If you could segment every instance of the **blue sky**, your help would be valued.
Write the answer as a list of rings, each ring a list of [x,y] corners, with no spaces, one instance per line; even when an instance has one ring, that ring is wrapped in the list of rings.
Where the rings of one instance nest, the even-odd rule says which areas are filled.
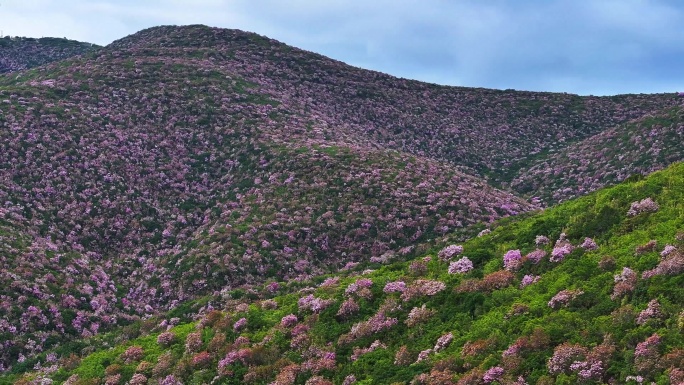
[[[105,44],[145,28],[160,25],[204,24],[212,26],[247,30],[357,66],[388,73],[396,76],[449,85],[601,95],[684,91],[684,1],[672,0],[415,0],[128,0],[0,0],[0,29],[5,35],[38,37],[53,36]]]

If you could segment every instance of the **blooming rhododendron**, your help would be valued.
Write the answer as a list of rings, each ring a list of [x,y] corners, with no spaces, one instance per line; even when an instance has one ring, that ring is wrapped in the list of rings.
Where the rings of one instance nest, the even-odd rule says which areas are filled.
[[[443,249],[438,253],[438,257],[443,260],[447,260],[453,257],[454,256],[461,254],[463,251],[463,247],[459,245],[449,245]]]
[[[522,257],[520,250],[508,250],[503,257],[503,264],[505,269],[511,271],[515,271],[519,268],[521,263]]]
[[[466,257],[462,257],[457,261],[450,263],[448,270],[448,274],[463,274],[468,272],[472,270],[474,266],[470,259]]]

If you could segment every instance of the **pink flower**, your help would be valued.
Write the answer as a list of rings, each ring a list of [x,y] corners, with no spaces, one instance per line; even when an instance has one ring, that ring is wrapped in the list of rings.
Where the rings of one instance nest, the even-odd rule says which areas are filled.
[[[474,266],[470,259],[466,257],[462,257],[457,261],[450,263],[448,270],[448,274],[464,274],[472,270]]]

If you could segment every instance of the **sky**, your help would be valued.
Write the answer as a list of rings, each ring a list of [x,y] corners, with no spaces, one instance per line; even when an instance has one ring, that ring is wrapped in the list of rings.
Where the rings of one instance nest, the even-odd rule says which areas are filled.
[[[684,92],[684,1],[674,0],[316,0],[0,0],[0,30],[5,36],[62,37],[104,45],[145,28],[161,25],[203,24],[216,27],[241,29],[267,36],[293,46],[322,54],[358,67],[384,72],[396,76],[446,85],[539,91],[566,92],[584,95],[610,95],[626,93]]]

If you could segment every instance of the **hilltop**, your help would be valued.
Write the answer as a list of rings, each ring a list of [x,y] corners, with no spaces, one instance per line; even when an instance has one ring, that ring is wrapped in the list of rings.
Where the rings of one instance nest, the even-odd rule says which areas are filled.
[[[88,43],[80,42],[72,40],[56,38],[34,38],[6,36],[0,39],[0,73],[5,73],[24,70],[44,65],[53,62],[94,51],[101,47]]]

